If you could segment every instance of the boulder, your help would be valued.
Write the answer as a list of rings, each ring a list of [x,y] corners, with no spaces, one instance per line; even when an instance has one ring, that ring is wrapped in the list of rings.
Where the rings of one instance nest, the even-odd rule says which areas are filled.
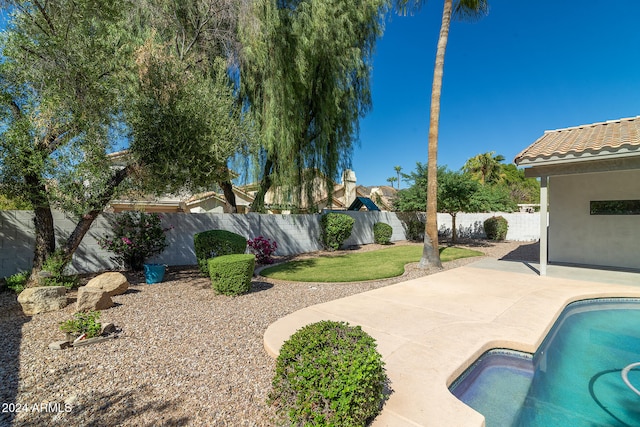
[[[63,286],[46,286],[44,287],[38,287],[28,288],[22,291],[18,297],[18,301],[21,305],[24,313],[27,315],[33,315],[46,312],[59,310],[67,306],[66,288]]]
[[[106,291],[109,295],[111,297],[125,293],[129,287],[129,283],[127,279],[123,274],[116,272],[107,272],[95,277],[89,281],[86,285],[87,288],[97,289]]]
[[[79,312],[87,311],[102,310],[112,307],[114,304],[108,292],[100,289],[90,288],[86,286],[78,287],[77,302],[77,306],[76,310]]]

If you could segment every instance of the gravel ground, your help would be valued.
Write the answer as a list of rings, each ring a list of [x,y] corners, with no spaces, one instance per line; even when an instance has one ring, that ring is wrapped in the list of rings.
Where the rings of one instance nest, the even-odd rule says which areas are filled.
[[[255,277],[249,294],[237,298],[215,295],[207,278],[202,278],[194,268],[170,268],[163,284],[145,285],[142,275],[130,275],[130,291],[113,299],[117,306],[102,312],[101,323],[113,322],[119,330],[119,338],[93,345],[59,351],[48,350],[49,342],[65,339],[56,326],[73,315],[74,303],[63,310],[29,317],[23,315],[15,295],[9,292],[0,293],[0,335],[2,339],[0,354],[0,426],[266,426],[272,425],[273,413],[265,403],[269,391],[275,363],[264,351],[262,339],[264,331],[275,320],[304,307],[358,293],[428,274],[414,265],[407,265],[405,275],[394,279],[344,284],[290,283]],[[495,242],[475,241],[462,245],[481,251],[489,257],[537,261],[537,244],[529,242]],[[455,268],[478,259],[472,258],[445,263],[445,269]],[[378,249],[378,244],[351,249],[359,251]]]

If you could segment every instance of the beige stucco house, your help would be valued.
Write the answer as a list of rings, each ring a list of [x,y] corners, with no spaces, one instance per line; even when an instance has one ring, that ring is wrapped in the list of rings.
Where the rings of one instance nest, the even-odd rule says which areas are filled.
[[[553,263],[640,270],[640,116],[549,131],[515,157],[515,164],[525,167],[526,177],[538,177],[541,181],[541,205],[540,274],[546,274],[547,262]]]
[[[111,212],[119,212],[133,210],[143,210],[147,212],[159,212],[172,213],[176,212],[191,213],[225,213],[229,208],[222,192],[208,191],[196,194],[187,193],[177,194],[165,194],[157,196],[136,194],[132,193],[125,197],[120,197],[109,204],[106,211]],[[356,176],[354,171],[347,169],[342,173],[342,182],[333,184],[331,202],[323,178],[320,174],[314,178],[314,186],[315,190],[313,212],[321,211],[325,209],[334,210],[345,210],[357,196],[370,196],[362,193],[356,185]],[[241,187],[233,186],[238,213],[249,213],[258,186],[254,184]],[[265,204],[269,213],[290,213],[291,209],[287,204],[285,198],[278,195],[277,189],[272,188],[265,194]],[[125,167],[129,159],[128,150],[109,154],[113,167]],[[297,211],[306,212],[311,210],[303,199],[302,206],[298,207]]]

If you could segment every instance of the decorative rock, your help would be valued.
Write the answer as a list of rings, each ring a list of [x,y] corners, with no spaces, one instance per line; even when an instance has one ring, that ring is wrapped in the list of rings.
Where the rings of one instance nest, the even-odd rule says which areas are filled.
[[[24,313],[27,315],[32,315],[61,309],[67,306],[66,288],[63,286],[52,286],[48,287],[39,287],[27,288],[21,292],[18,297],[18,301],[21,305]]]
[[[90,280],[86,285],[87,288],[99,289],[108,292],[109,296],[111,297],[125,293],[129,287],[129,283],[123,274],[116,272],[106,272]]]
[[[71,343],[67,341],[57,341],[49,344],[49,349],[54,350],[62,350],[71,347]]]
[[[77,312],[85,311],[102,310],[112,307],[114,304],[107,291],[99,290],[101,289],[90,288],[86,286],[78,287],[77,304]]]

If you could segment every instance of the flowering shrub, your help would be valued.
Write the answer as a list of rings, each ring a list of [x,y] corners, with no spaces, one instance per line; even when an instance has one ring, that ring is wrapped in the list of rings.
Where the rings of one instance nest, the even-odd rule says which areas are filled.
[[[272,255],[277,249],[277,243],[273,240],[266,238],[262,236],[259,236],[253,239],[249,239],[247,242],[251,252],[256,256],[258,263],[265,264],[269,264],[273,263]]]
[[[167,246],[165,233],[174,227],[162,228],[160,215],[154,213],[148,214],[141,212],[124,212],[117,217],[112,236],[106,236],[98,240],[100,247],[116,254],[111,259],[120,264],[124,264],[125,269],[139,271],[143,269],[144,261],[149,257],[162,253]]]

